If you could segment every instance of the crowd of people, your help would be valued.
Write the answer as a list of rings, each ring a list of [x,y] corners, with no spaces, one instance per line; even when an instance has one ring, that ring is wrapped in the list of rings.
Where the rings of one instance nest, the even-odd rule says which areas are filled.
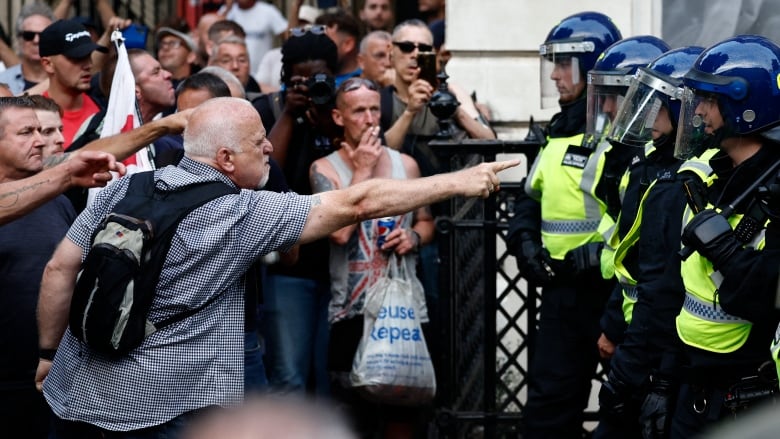
[[[367,286],[376,283],[393,252],[414,276],[420,251],[435,239],[430,206],[453,196],[487,196],[499,188],[498,172],[518,162],[487,164],[445,175],[437,164],[417,165],[415,144],[425,148],[436,126],[425,105],[435,86],[417,78],[416,54],[443,42],[443,29],[416,18],[395,24],[390,0],[366,0],[356,15],[339,8],[323,10],[295,1],[286,17],[267,2],[247,0],[226,1],[221,9],[202,15],[194,30],[176,16],[158,23],[146,43],[136,41],[139,27],[115,14],[107,0],[96,1],[97,17],[73,16],[73,1],[61,0],[53,10],[39,2],[24,4],[14,25],[15,51],[0,43],[0,56],[7,69],[0,73],[0,141],[3,145],[0,187],[0,264],[9,294],[3,294],[2,330],[19,336],[3,337],[0,392],[1,415],[11,437],[204,437],[213,423],[227,432],[232,414],[214,408],[232,406],[253,394],[314,394],[322,405],[274,399],[256,404],[272,406],[264,428],[283,428],[276,416],[304,416],[335,406],[334,416],[312,417],[298,426],[312,437],[366,437],[382,432],[396,438],[424,434],[427,412],[378,404],[365,399],[345,382],[363,332],[363,308]],[[155,193],[162,194],[211,181],[227,185],[232,191],[193,210],[177,224],[160,273],[147,321],[160,323],[183,309],[199,310],[150,334],[123,358],[108,357],[69,330],[71,299],[81,267],[103,218],[124,198],[139,195],[132,174],[154,171]],[[135,120],[119,132],[112,131],[116,108],[111,106],[126,66],[134,84]],[[470,101],[456,115],[464,135],[495,139],[495,135]],[[421,2],[419,17],[441,24],[444,2]],[[377,218],[395,215],[397,222],[380,248],[377,242]],[[396,114],[380,114],[380,87],[395,91]],[[414,295],[423,321],[430,290],[417,281]],[[404,114],[423,120],[411,125]]]
[[[487,197],[500,188],[499,172],[519,162],[486,163],[449,174],[428,144],[440,128],[428,104],[440,84],[421,78],[420,53],[434,52],[439,72],[449,58],[444,31],[445,0],[419,0],[418,16],[396,23],[391,0],[363,0],[355,10],[321,9],[295,0],[285,14],[262,0],[233,0],[202,16],[192,30],[178,16],[161,21],[140,48],[115,36],[133,22],[115,14],[107,0],[96,0],[97,17],[73,17],[72,0],[61,0],[53,10],[43,3],[26,3],[14,23],[16,52],[0,42],[0,179],[0,267],[6,291],[0,298],[3,359],[0,363],[0,416],[12,437],[99,438],[228,437],[261,429],[305,437],[424,438],[432,404],[408,407],[373,401],[352,386],[349,377],[364,331],[368,291],[381,278],[392,253],[412,278],[411,295],[431,352],[438,350],[438,248],[434,222],[442,201],[454,196]],[[780,151],[773,128],[780,125],[780,46],[756,34],[737,36],[709,47],[672,48],[657,36],[624,36],[607,15],[587,11],[561,19],[541,44],[542,105],[560,105],[560,110],[543,129],[542,145],[515,202],[506,241],[528,286],[542,288],[540,317],[528,370],[528,396],[523,411],[523,438],[579,438],[597,364],[607,372],[599,393],[600,421],[593,437],[688,438],[774,399],[778,391],[777,291]],[[73,289],[103,219],[125,198],[137,195],[134,174],[153,171],[154,197],[217,181],[231,189],[181,218],[165,255],[148,316],[149,323],[164,322],[186,310],[193,311],[149,333],[139,346],[118,358],[98,351],[68,327]],[[447,84],[460,103],[451,118],[460,136],[495,140],[488,111],[457,84]],[[137,127],[112,133],[108,108],[125,61],[133,81]],[[316,401],[274,399],[267,395],[313,395]],[[394,224],[379,243],[380,229],[389,216]],[[298,416],[301,422],[288,429],[281,420]]]

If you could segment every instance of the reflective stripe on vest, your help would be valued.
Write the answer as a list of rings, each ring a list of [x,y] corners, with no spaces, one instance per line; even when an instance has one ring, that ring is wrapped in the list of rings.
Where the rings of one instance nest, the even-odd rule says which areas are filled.
[[[683,309],[697,317],[712,322],[738,323],[745,324],[751,324],[749,321],[730,314],[725,311],[716,303],[706,303],[690,292],[686,292],[685,299],[683,305]]]
[[[632,301],[636,302],[638,297],[637,286],[630,284],[621,282],[620,284],[623,290],[624,298],[628,299]]]
[[[600,221],[586,220],[572,220],[550,221],[541,220],[541,231],[546,233],[555,234],[577,234],[597,232]]]
[[[526,179],[525,190],[528,195],[540,201],[541,205],[541,229],[543,243],[554,259],[562,260],[569,250],[590,242],[598,242],[602,240],[597,232],[600,220],[607,206],[595,197],[595,183],[602,172],[604,161],[604,153],[602,145],[592,152],[581,148],[583,134],[565,138],[550,138],[547,145],[540,151]],[[572,156],[578,160],[571,160]]]
[[[677,332],[681,340],[688,345],[704,350],[717,353],[730,353],[742,347],[749,337],[753,323],[742,318],[728,314],[717,303],[717,292],[723,279],[719,272],[715,272],[711,262],[696,251],[690,257],[681,263],[681,274],[686,291],[686,296],[682,310],[676,319]],[[762,229],[746,247],[761,249],[764,245],[764,232]],[[683,215],[683,230],[694,214],[688,205]],[[733,229],[738,224],[743,215],[731,215],[727,220]],[[705,182],[709,186],[718,176],[712,176]]]

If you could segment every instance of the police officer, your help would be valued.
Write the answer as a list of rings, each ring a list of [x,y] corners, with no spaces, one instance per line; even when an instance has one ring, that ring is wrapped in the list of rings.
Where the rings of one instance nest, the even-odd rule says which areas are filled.
[[[645,159],[631,165],[624,178],[620,212],[615,232],[610,241],[615,250],[613,261],[615,274],[620,283],[613,291],[601,320],[602,335],[599,340],[600,355],[606,359],[613,351],[607,352],[603,345],[612,346],[623,342],[625,332],[632,320],[638,289],[637,278],[647,282],[650,274],[641,270],[647,267],[646,258],[652,264],[657,252],[647,254],[639,252],[642,210],[654,212],[657,206],[662,213],[666,207],[642,203],[645,195],[658,178],[672,180],[682,161],[673,156],[682,87],[682,75],[687,72],[703,49],[699,47],[685,47],[667,52],[654,60],[647,66],[638,69],[615,121],[607,137],[614,144],[644,148]],[[623,368],[627,350],[618,348],[611,362],[611,371],[605,384],[600,391],[601,407],[601,420],[593,437],[606,437],[610,431],[620,437],[638,437],[640,432],[637,420],[642,396],[639,387],[649,381],[650,370],[643,363],[636,367]],[[668,253],[678,251],[680,224],[675,220],[677,233],[674,239],[678,244],[672,251],[657,251],[662,264],[668,259]],[[619,389],[615,382],[639,382],[634,387]],[[645,358],[656,353],[641,350],[637,353]],[[640,325],[646,317],[653,318],[652,313],[639,317]],[[662,237],[661,233],[652,235],[651,242]],[[630,339],[628,353],[637,345]],[[651,222],[659,217],[650,214]],[[626,373],[639,376],[624,377]]]
[[[755,297],[733,294],[748,268],[751,253],[762,250],[765,242],[763,226],[769,219],[756,200],[754,184],[775,177],[777,164],[780,160],[780,144],[760,134],[780,123],[780,47],[763,37],[747,35],[728,39],[705,50],[684,78],[683,106],[676,146],[679,152],[697,144],[702,130],[716,140],[721,150],[709,161],[714,173],[706,180],[705,201],[702,206],[690,203],[683,216],[682,242],[694,252],[681,262],[681,274],[685,289],[683,306],[676,319],[676,330],[683,343],[688,365],[687,373],[681,374],[682,382],[672,426],[671,438],[687,438],[699,433],[708,425],[757,402],[744,397],[740,384],[751,383],[751,394],[760,394],[778,385],[745,379],[758,376],[769,358],[767,348],[771,341],[779,317],[774,309]]]
[[[599,274],[574,278],[566,272],[564,260],[569,250],[600,239],[597,228],[605,206],[596,196],[591,183],[596,181],[596,172],[600,167],[597,160],[590,161],[594,151],[583,145],[586,116],[586,72],[592,68],[600,54],[610,45],[621,38],[621,34],[609,17],[596,12],[583,12],[565,18],[551,30],[539,51],[542,58],[542,78],[548,77],[554,82],[555,88],[544,80],[542,86],[542,106],[550,106],[557,99],[561,111],[554,116],[546,128],[547,144],[540,151],[525,181],[525,192],[516,202],[515,215],[510,222],[508,247],[515,257],[521,274],[533,285],[543,285],[541,315],[530,362],[528,399],[524,412],[525,438],[580,438],[582,433],[583,412],[588,400],[592,378],[598,359],[595,343],[598,333],[597,322],[609,287]]]

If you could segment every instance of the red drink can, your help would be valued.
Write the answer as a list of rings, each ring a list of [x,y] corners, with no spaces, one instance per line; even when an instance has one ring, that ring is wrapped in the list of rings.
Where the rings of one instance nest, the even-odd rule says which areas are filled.
[[[385,242],[386,238],[394,228],[396,223],[394,217],[384,217],[377,220],[377,246],[381,249]]]

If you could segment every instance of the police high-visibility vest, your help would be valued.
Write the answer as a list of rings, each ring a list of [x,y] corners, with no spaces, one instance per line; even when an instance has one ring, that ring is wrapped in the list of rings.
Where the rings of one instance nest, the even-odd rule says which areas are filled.
[[[637,300],[637,284],[636,280],[623,263],[624,259],[640,238],[640,231],[646,198],[658,180],[654,180],[646,190],[640,201],[636,216],[629,230],[615,247],[613,264],[616,276],[623,290],[623,301],[622,308],[625,322],[631,324],[633,308]],[[712,172],[708,161],[718,150],[711,149],[706,151],[699,158],[695,158],[682,163],[676,173],[693,173],[704,182]]]
[[[606,142],[601,142],[595,151],[580,146],[584,135],[580,134],[566,138],[550,138],[548,143],[540,152],[527,176],[525,189],[526,193],[541,203],[541,233],[543,242],[553,259],[563,260],[568,251],[586,243],[603,241],[598,232],[598,227],[607,206],[595,196],[595,188],[604,166],[604,154],[611,146]]]
[[[688,345],[704,350],[717,353],[728,353],[736,351],[747,341],[753,323],[738,316],[732,315],[723,310],[717,299],[717,292],[723,280],[720,272],[714,270],[711,262],[696,251],[690,257],[681,263],[681,273],[685,289],[685,298],[683,308],[676,319],[677,332],[681,340]],[[765,232],[763,229],[745,246],[758,249],[763,249]],[[743,214],[733,214],[727,219],[733,229],[742,218]],[[694,215],[689,205],[683,215],[683,226],[687,225]],[[710,186],[717,176],[711,176],[706,182]]]

